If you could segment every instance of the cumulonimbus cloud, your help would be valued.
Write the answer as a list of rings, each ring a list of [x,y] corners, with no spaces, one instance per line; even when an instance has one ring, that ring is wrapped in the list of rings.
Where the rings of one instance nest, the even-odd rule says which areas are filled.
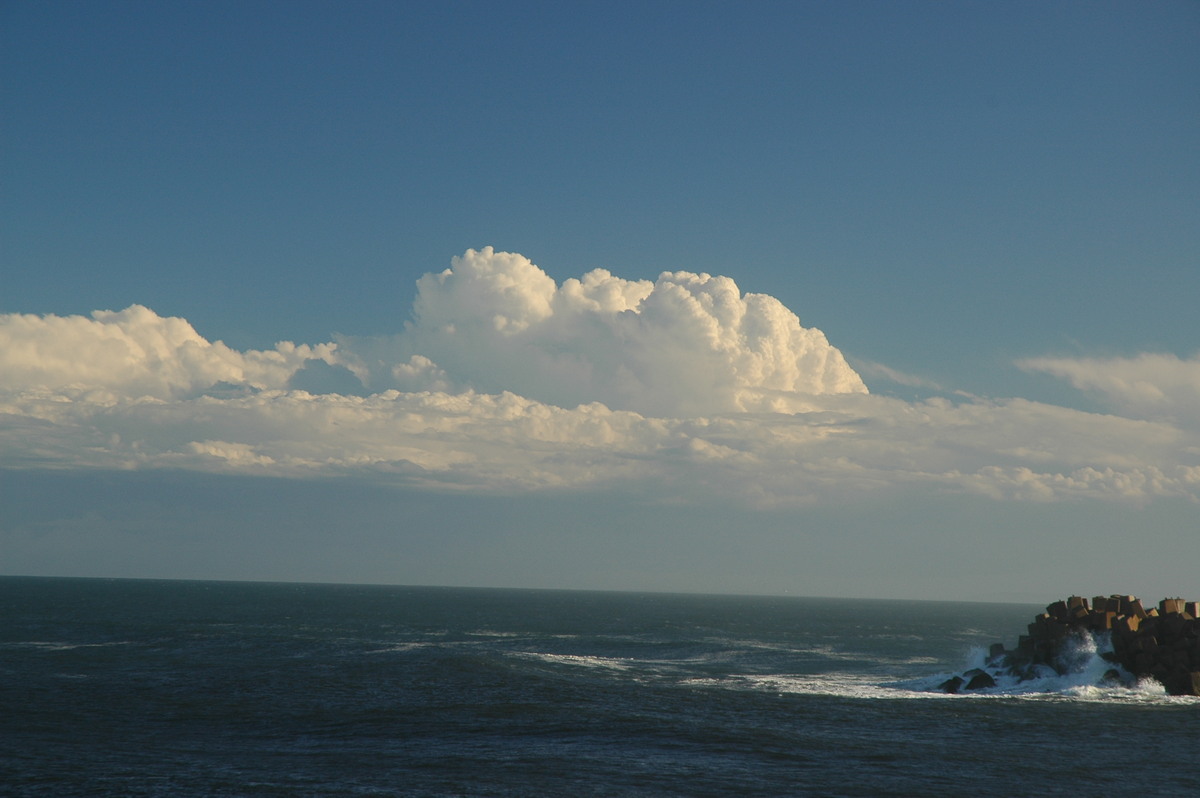
[[[599,270],[559,285],[522,256],[485,249],[456,258],[451,269],[421,279],[411,320],[398,337],[240,352],[202,337],[183,319],[161,317],[141,306],[84,317],[0,315],[0,468],[172,468],[296,477],[354,476],[450,491],[531,491],[620,487],[671,500],[720,498],[767,505],[811,502],[915,485],[1034,501],[1092,497],[1144,501],[1165,496],[1200,498],[1200,425],[1179,414],[1101,415],[1019,399],[909,402],[871,394],[821,332],[802,328],[796,316],[771,297],[741,294],[730,279],[670,271],[655,281],[626,281]],[[1143,364],[1138,377],[1183,402],[1193,364],[1163,360]],[[1097,383],[1098,364],[1027,361],[1023,367],[1058,372],[1085,388]],[[1109,364],[1108,372],[1124,374],[1127,364]]]

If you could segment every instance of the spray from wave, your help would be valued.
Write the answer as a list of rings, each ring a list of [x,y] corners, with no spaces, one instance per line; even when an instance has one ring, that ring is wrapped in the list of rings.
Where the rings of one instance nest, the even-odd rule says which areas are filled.
[[[967,693],[990,695],[1033,694],[1078,695],[1098,691],[1118,691],[1200,698],[1200,603],[1168,598],[1147,609],[1136,596],[1115,595],[1088,600],[1077,595],[1051,604],[1028,625],[1029,634],[1021,636],[1016,650],[1007,651],[1000,642],[986,651],[975,649],[964,672],[916,681],[905,686],[951,694]]]
[[[1113,648],[1110,633],[1088,634],[1071,637],[1063,646],[1056,661],[1057,668],[1047,664],[1033,663],[1020,672],[1014,671],[1004,659],[990,655],[984,647],[974,647],[968,652],[962,672],[938,673],[914,679],[890,683],[883,686],[891,689],[963,697],[986,696],[1103,698],[1138,700],[1167,696],[1163,686],[1152,679],[1137,677],[1111,661]],[[966,691],[950,691],[945,687],[950,680],[961,677],[959,673],[970,677],[985,674],[994,684]]]

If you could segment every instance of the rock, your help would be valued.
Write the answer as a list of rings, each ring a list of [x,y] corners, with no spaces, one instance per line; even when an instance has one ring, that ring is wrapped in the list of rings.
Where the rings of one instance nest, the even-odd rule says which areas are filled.
[[[939,685],[938,689],[944,692],[953,694],[958,692],[964,681],[961,677],[955,676]]]
[[[976,690],[990,688],[996,686],[996,682],[992,676],[986,672],[981,671],[974,675],[966,685],[966,690]]]

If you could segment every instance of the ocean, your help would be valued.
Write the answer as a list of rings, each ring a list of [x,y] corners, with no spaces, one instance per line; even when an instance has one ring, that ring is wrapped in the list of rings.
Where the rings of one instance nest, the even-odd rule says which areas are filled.
[[[1157,685],[1098,686],[1099,660],[1074,673],[951,696],[935,689],[948,676],[979,664],[989,643],[1015,641],[1044,603],[1024,605],[567,591],[180,581],[0,577],[0,794],[7,796],[1112,796],[1200,796],[1200,698],[1168,697]]]

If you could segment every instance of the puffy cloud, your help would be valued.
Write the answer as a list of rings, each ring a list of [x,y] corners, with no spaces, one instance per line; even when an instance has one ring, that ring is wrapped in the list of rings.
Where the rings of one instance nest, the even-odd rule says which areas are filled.
[[[564,407],[599,401],[610,407],[666,417],[761,410],[787,411],[801,408],[810,394],[865,393],[867,387],[820,331],[802,327],[797,316],[772,297],[741,293],[731,278],[684,272],[664,272],[656,282],[623,280],[600,268],[559,285],[525,257],[486,248],[455,258],[450,269],[420,279],[411,321],[402,335],[390,342],[344,340],[342,357],[354,364],[374,388],[473,389],[490,393],[506,390]],[[412,368],[397,374],[396,363],[428,368],[435,381],[421,387]]]
[[[1034,502],[1092,497],[1142,502],[1165,496],[1200,497],[1200,427],[1165,412],[1136,418],[1090,413],[1019,399],[909,402],[871,394],[819,331],[802,328],[796,316],[771,297],[741,294],[731,279],[683,272],[665,273],[655,281],[625,281],[601,269],[559,286],[526,259],[485,249],[456,259],[451,270],[422,278],[411,324],[395,339],[241,352],[206,341],[183,319],[163,318],[142,307],[81,317],[0,316],[0,467],[169,468],[296,477],[359,477],[449,491],[500,492],[614,488],[639,492],[667,501],[730,500],[759,505],[783,505],[858,497],[862,492],[919,486]],[[1027,361],[1025,367],[1060,373],[1082,386],[1099,385],[1131,406],[1181,408],[1188,400],[1192,362],[1149,359],[1144,362]]]
[[[1193,424],[1200,423],[1200,354],[1188,359],[1182,359],[1172,354],[1144,353],[1134,357],[1094,358],[1033,358],[1019,361],[1018,365],[1027,371],[1047,373],[1067,380],[1077,389],[1099,393],[1114,407],[1123,412],[1146,418],[1172,419]]]
[[[298,346],[284,341],[271,351],[236,352],[221,342],[209,343],[182,318],[162,317],[138,304],[119,312],[95,311],[90,317],[16,314],[0,315],[0,390],[79,390],[107,392],[119,396],[169,398],[187,396],[221,383],[257,388],[281,388],[308,361],[316,359],[331,361],[336,345]]]

